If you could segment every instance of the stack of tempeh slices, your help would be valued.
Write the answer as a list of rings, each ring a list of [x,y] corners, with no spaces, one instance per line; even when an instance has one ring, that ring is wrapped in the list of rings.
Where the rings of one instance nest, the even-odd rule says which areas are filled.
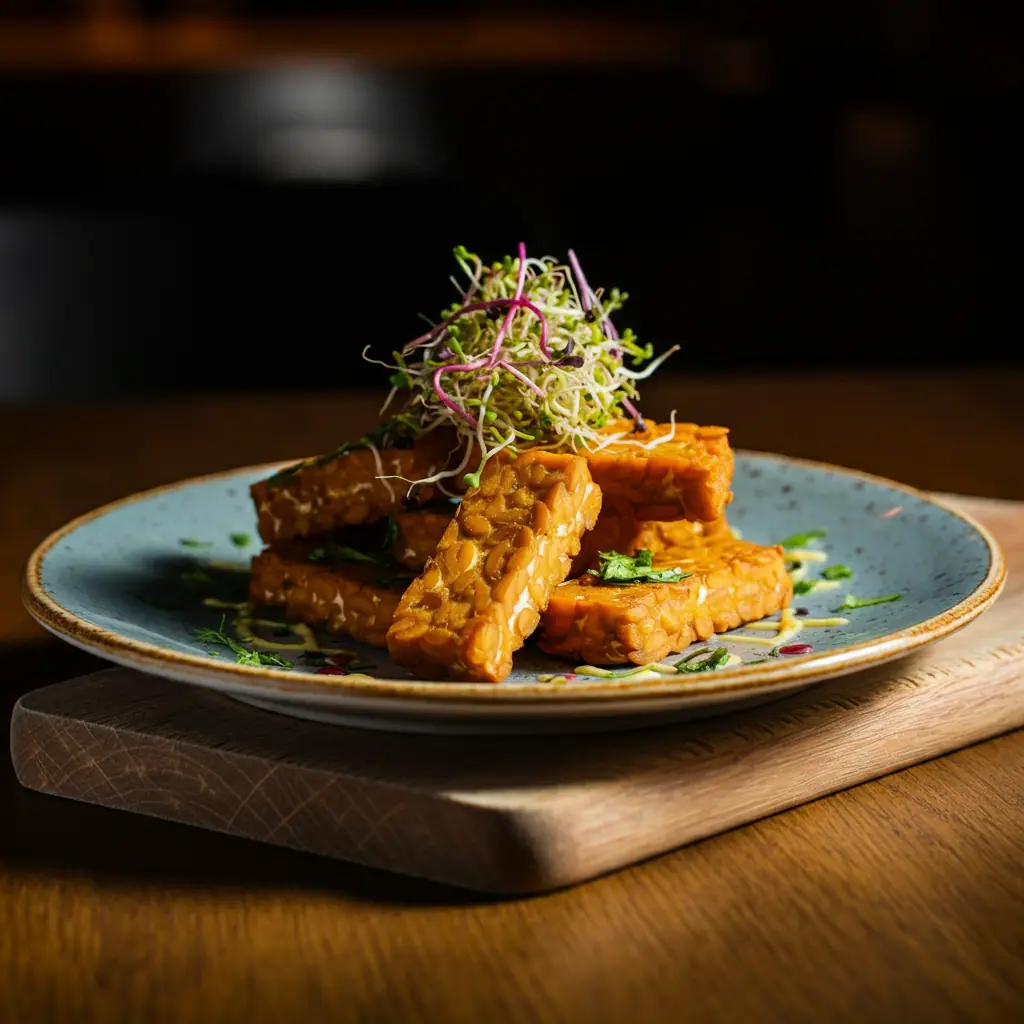
[[[251,488],[266,549],[254,560],[251,596],[257,603],[281,607],[290,618],[387,649],[394,660],[424,678],[500,682],[511,672],[513,655],[533,633],[544,652],[597,665],[651,663],[696,641],[778,611],[792,600],[792,587],[781,550],[737,539],[723,516],[731,495],[733,456],[725,428],[647,423],[645,431],[633,431],[631,422],[616,422],[604,429],[621,437],[597,451],[562,452],[528,451],[513,458],[498,455],[487,462],[476,485],[455,504],[431,486],[415,488],[416,507],[409,507],[404,480],[421,480],[443,469],[451,458],[453,437],[438,429],[404,449],[356,449],[304,463]],[[677,582],[608,583],[586,570],[597,568],[601,551],[635,555],[643,549],[652,552],[654,568],[676,568],[686,575]]]

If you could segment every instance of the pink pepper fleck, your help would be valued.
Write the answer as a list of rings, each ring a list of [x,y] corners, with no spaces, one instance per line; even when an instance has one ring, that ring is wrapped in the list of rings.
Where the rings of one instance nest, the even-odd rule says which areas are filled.
[[[784,655],[800,655],[810,653],[813,649],[812,644],[802,643],[795,643],[783,646],[779,648],[779,654]]]
[[[350,673],[345,669],[336,665],[325,665],[318,669],[316,674],[337,675],[347,675]]]

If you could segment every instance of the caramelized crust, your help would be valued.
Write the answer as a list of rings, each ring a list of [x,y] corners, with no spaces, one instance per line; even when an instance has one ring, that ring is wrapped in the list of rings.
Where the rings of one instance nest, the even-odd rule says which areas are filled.
[[[656,661],[697,641],[762,618],[788,605],[792,599],[792,586],[780,547],[764,547],[728,536],[656,556],[656,568],[677,568],[692,574],[678,583],[655,583],[624,586],[602,585],[591,575],[556,586],[543,617],[539,647],[548,653],[598,665],[627,663],[644,664]]]
[[[468,491],[424,571],[403,595],[386,641],[392,658],[421,676],[500,682],[511,671],[512,657],[536,627],[553,590],[568,574],[583,533],[594,526],[601,506],[601,493],[593,482],[583,457],[530,451],[511,462],[492,460],[485,466],[479,487]]]
[[[288,619],[326,628],[331,631],[379,647],[386,647],[385,637],[403,593],[412,579],[412,573],[384,570],[358,563],[342,562],[331,564],[310,561],[308,556],[313,544],[298,542],[283,542],[264,550],[253,559],[250,592],[251,599],[258,604],[280,607]]]
[[[409,481],[427,478],[441,470],[447,465],[455,444],[454,434],[446,430],[437,430],[424,435],[410,448],[383,448],[376,453],[368,448],[358,448],[333,457],[325,456],[310,460],[293,471],[285,471],[253,485],[250,490],[256,508],[259,535],[266,542],[320,534],[341,527],[362,524],[402,511]],[[420,489],[417,496],[420,501],[429,501],[438,493],[430,486]],[[403,479],[379,479],[381,475],[398,477]]]
[[[680,518],[701,521],[712,521],[720,518],[732,496],[730,488],[734,465],[734,456],[728,440],[727,428],[686,423],[671,425],[648,422],[646,431],[634,433],[632,420],[621,420],[608,425],[601,432],[607,435],[623,434],[621,438],[598,451],[584,450],[580,452],[587,460],[593,477],[605,497],[605,505],[630,504],[639,520],[667,520]],[[640,446],[665,437],[672,437],[650,449]]]

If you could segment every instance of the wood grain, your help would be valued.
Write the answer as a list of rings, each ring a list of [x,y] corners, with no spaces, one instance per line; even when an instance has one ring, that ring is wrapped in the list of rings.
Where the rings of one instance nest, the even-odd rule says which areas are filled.
[[[826,683],[765,707],[687,725],[600,736],[481,739],[381,735],[299,721],[247,708],[228,698],[117,668],[28,694],[15,706],[11,736],[13,761],[20,781],[29,788],[476,889],[502,893],[542,892],[570,885],[1011,729],[1024,725],[1024,503],[961,499],[956,504],[991,527],[1008,558],[1011,581],[992,610],[952,637],[904,660]]]
[[[0,759],[0,1021],[254,1023],[291,1020],[381,1022],[630,1022],[1013,1021],[1024,1017],[1024,732],[1018,731],[736,829],[578,887],[528,899],[485,899],[412,878],[31,792],[17,784],[8,759]],[[42,634],[20,606],[20,570],[33,545],[68,518],[127,493],[194,474],[323,449],[372,422],[378,395],[305,394],[184,398],[137,404],[0,408],[0,451],[5,501],[0,502],[0,697],[6,709],[24,692],[104,664]],[[945,372],[803,374],[672,378],[644,388],[645,411],[656,416],[674,406],[693,419],[728,424],[737,445],[838,462],[932,489],[1023,499],[1024,370],[1012,368]],[[779,394],[792,399],[780,415]]]

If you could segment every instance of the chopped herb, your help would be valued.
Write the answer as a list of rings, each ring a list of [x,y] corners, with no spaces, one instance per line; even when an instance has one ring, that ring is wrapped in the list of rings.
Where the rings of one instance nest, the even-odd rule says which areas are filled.
[[[810,580],[801,580],[793,584],[793,591],[794,595],[805,595],[813,592],[816,588],[816,581]]]
[[[301,657],[303,661],[311,665],[319,667],[327,664],[327,656],[319,651],[304,651]]]
[[[677,668],[681,665],[691,661],[697,658],[711,653],[710,649],[705,647],[692,652],[675,664]]]
[[[311,549],[307,556],[308,560],[314,562],[326,562],[330,563],[342,561],[356,562],[375,565],[390,565],[389,559],[376,555],[370,555],[348,546],[332,543],[323,546]]]
[[[596,570],[588,570],[588,574],[593,575],[603,583],[613,585],[631,585],[645,583],[675,583],[692,575],[675,568],[661,569],[654,569],[651,550],[641,549],[635,557],[616,552],[599,552],[600,569]]]
[[[777,543],[784,548],[791,549],[804,547],[810,542],[824,538],[827,534],[826,529],[818,529],[792,535]]]
[[[830,581],[846,578],[851,578],[854,572],[847,566],[843,564],[837,564],[824,569],[822,573],[823,578]]]
[[[193,635],[201,642],[221,645],[232,651],[236,656],[236,662],[241,665],[258,666],[273,666],[287,668],[293,668],[293,663],[277,655],[245,648],[235,640],[224,632],[226,615],[222,615],[219,629],[199,628],[193,630]]]
[[[278,655],[261,651],[244,649],[240,652],[236,652],[236,662],[241,665],[260,666],[269,666],[280,667],[289,669],[293,667],[293,662]]]
[[[392,515],[387,517],[383,536],[382,547],[386,549],[390,548],[398,541],[398,524],[395,517]]]
[[[716,670],[725,666],[730,656],[726,647],[719,647],[703,660],[693,661],[685,658],[675,664],[676,670],[681,673],[690,673]]]
[[[233,545],[238,548],[243,548],[249,546],[252,540],[252,538],[250,534],[243,532],[235,532],[230,534],[230,540]]]
[[[180,541],[181,546],[193,549],[208,549],[213,546],[212,542],[201,541],[194,538],[189,537],[187,538],[181,538]]]
[[[845,599],[842,605],[834,610],[838,612],[894,602],[901,599],[901,594],[893,594],[870,598],[863,599],[857,598],[852,595],[848,594]]]

